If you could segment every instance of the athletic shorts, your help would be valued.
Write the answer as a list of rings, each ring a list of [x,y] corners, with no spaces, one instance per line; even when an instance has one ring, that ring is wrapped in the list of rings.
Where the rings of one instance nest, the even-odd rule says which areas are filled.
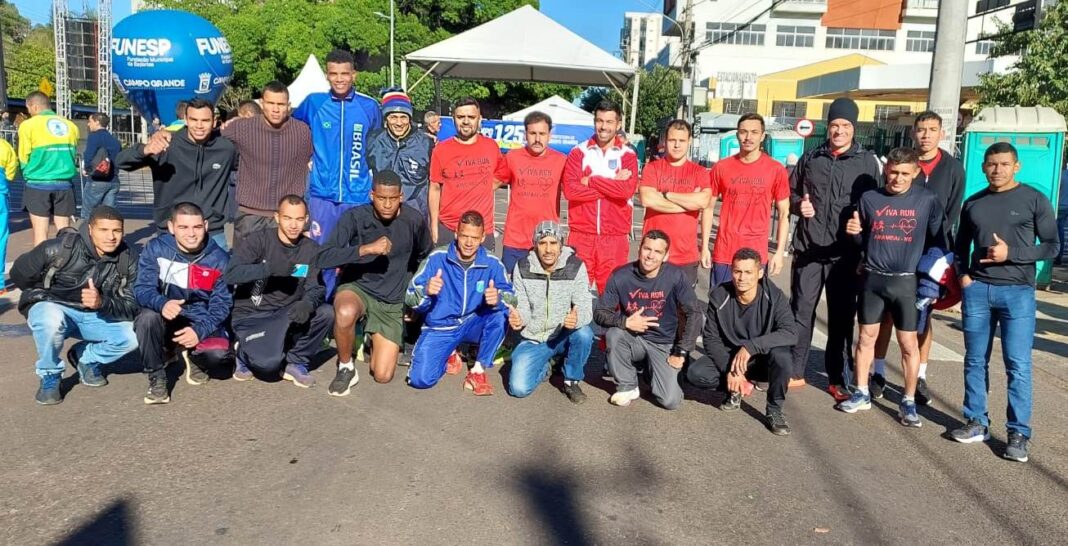
[[[74,215],[76,211],[75,195],[72,188],[52,190],[44,190],[26,186],[23,190],[22,202],[24,210],[28,211],[32,215],[45,217],[54,216],[61,217]]]
[[[865,325],[879,324],[886,311],[890,311],[896,330],[906,332],[916,332],[918,324],[918,310],[916,306],[917,279],[915,275],[889,275],[867,271],[863,283],[858,306],[858,323]]]
[[[404,326],[403,317],[403,303],[394,304],[383,302],[369,295],[355,282],[343,283],[337,287],[337,292],[348,291],[356,294],[364,304],[366,322],[363,330],[367,333],[378,333],[399,347],[403,347]]]

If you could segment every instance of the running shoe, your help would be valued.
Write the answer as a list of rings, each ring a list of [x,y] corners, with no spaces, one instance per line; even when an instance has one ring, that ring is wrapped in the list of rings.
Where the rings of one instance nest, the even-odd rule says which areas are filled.
[[[46,374],[40,378],[40,385],[35,397],[36,402],[41,405],[55,405],[61,403],[63,399],[60,389],[61,374]]]
[[[1018,432],[1010,432],[1008,436],[1008,444],[1003,454],[1005,459],[1021,462],[1027,462],[1029,458],[1030,440]]]
[[[463,385],[464,389],[472,390],[474,395],[479,396],[488,396],[494,394],[492,385],[487,380],[485,372],[480,373],[468,372],[465,378]]]
[[[573,404],[581,404],[585,402],[588,396],[582,391],[578,381],[571,382],[566,380],[562,389],[561,390]]]
[[[165,373],[160,373],[149,376],[149,385],[148,390],[143,402],[147,405],[168,404],[170,400],[169,393],[167,387],[167,378]]]
[[[206,372],[191,360],[188,350],[182,350],[181,356],[186,366],[186,370],[184,376],[187,383],[191,385],[201,385],[206,383],[211,379]]]
[[[972,419],[962,426],[950,432],[951,439],[961,443],[972,443],[983,442],[989,440],[990,436],[988,428],[976,420]]]
[[[99,387],[106,386],[108,383],[97,364],[80,362],[73,346],[67,352],[66,356],[69,363],[77,369],[81,383],[89,387]]]
[[[351,369],[347,368],[338,367],[336,375],[328,387],[328,393],[333,396],[348,396],[352,386],[357,384],[359,380],[359,376],[354,366]]]
[[[918,416],[916,403],[913,401],[902,401],[899,407],[899,418],[902,425],[909,427],[922,427],[922,422]]]
[[[306,365],[302,364],[288,364],[283,373],[283,379],[291,382],[298,387],[309,388],[315,384],[315,379],[308,372]]]
[[[233,378],[237,381],[248,381],[254,378],[253,374],[239,354],[235,352],[235,368],[233,374]]]
[[[871,410],[871,400],[870,396],[864,394],[858,390],[855,390],[849,399],[841,402],[837,406],[838,410],[848,413],[855,413],[860,410]]]
[[[848,401],[852,396],[849,389],[840,385],[830,385],[826,391],[833,397],[836,402],[841,402]]]
[[[774,435],[785,436],[790,434],[791,430],[789,425],[781,411],[772,411],[767,414],[767,425],[769,429]]]
[[[930,394],[926,379],[921,377],[918,380],[915,396],[916,402],[919,405],[928,405],[930,401]]]
[[[637,387],[626,391],[618,391],[611,396],[609,400],[611,404],[622,407],[626,407],[632,402],[640,398],[639,389]]]
[[[741,409],[742,393],[732,392],[721,404],[719,408],[723,411],[731,412]]]
[[[455,375],[459,374],[463,367],[464,363],[457,351],[453,351],[448,358],[446,365],[446,373],[449,375]]]
[[[869,384],[871,396],[872,399],[883,399],[886,382],[885,377],[881,374],[873,374],[869,380]]]

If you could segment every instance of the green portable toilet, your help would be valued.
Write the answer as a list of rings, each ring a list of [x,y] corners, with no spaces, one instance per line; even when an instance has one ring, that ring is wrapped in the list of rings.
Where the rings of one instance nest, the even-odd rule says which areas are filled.
[[[740,144],[738,139],[736,130],[732,130],[721,134],[719,144],[719,159],[721,160],[737,154],[740,150]]]
[[[997,142],[1008,142],[1014,145],[1018,151],[1021,168],[1016,178],[1019,182],[1029,184],[1047,197],[1056,209],[1065,139],[1066,125],[1064,117],[1050,107],[992,107],[983,109],[966,128],[963,140],[963,161],[966,173],[965,199],[988,186],[982,170],[983,156],[988,147]],[[1051,264],[1049,260],[1038,263],[1037,285],[1044,288],[1051,283]]]
[[[792,129],[775,129],[769,130],[765,143],[765,147],[769,155],[776,160],[785,165],[788,157],[792,154],[799,158],[804,152],[804,139]]]

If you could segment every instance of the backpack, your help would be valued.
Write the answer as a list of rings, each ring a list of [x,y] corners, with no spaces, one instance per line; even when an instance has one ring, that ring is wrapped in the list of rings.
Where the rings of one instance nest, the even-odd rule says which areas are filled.
[[[43,282],[43,289],[48,290],[51,286],[55,274],[69,263],[73,255],[73,247],[82,236],[74,227],[66,227],[58,231],[56,238],[60,241],[59,246],[50,258]],[[128,273],[130,264],[130,253],[128,249],[119,254],[118,258],[117,273],[119,277],[119,290],[124,289],[130,281]]]

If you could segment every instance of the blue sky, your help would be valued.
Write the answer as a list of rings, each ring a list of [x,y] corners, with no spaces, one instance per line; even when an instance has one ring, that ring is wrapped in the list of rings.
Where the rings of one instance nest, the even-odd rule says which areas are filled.
[[[619,45],[619,33],[622,26],[624,11],[662,11],[663,0],[540,0],[541,11],[574,32],[613,54],[617,52]],[[46,23],[49,19],[51,11],[51,2],[40,0],[11,0],[19,9],[20,13],[34,23]],[[130,13],[130,0],[112,0],[113,20],[117,22]],[[72,13],[81,12],[84,0],[68,0]]]
[[[21,15],[36,24],[43,24],[49,21],[51,14],[51,2],[40,0],[8,0],[17,7]],[[115,23],[131,13],[131,4],[129,0],[112,0],[112,18]],[[81,0],[68,0],[69,10],[75,14],[82,12],[85,2]],[[90,0],[90,5],[95,7],[96,1]]]
[[[619,34],[623,24],[623,13],[629,11],[652,12],[662,12],[663,0],[540,0],[541,11],[564,26],[610,53],[616,54],[619,48]]]

